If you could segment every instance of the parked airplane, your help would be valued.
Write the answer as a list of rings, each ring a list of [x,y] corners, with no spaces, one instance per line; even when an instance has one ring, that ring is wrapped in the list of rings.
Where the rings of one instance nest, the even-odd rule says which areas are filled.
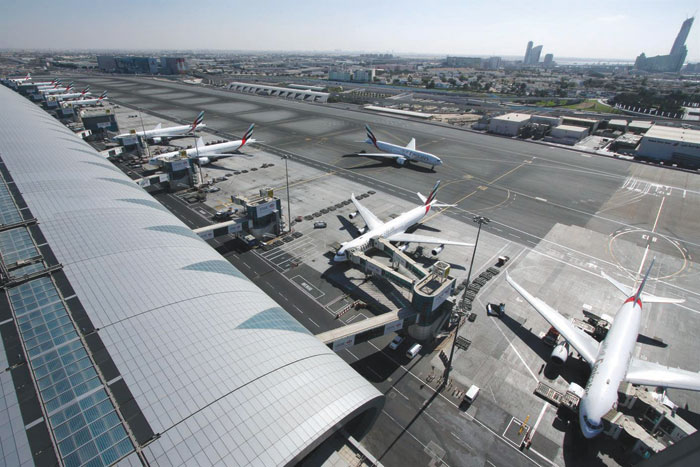
[[[683,299],[666,298],[650,295],[642,292],[654,262],[653,259],[637,291],[604,274],[602,276],[628,297],[618,311],[605,338],[600,343],[584,332],[573,325],[570,321],[539,299],[530,294],[507,274],[507,282],[552,326],[556,329],[565,340],[562,344],[557,345],[552,353],[552,360],[562,363],[568,358],[570,344],[592,368],[592,372],[579,406],[579,415],[581,430],[586,439],[594,437],[603,430],[602,417],[615,407],[618,398],[617,394],[620,383],[624,381],[634,384],[700,391],[700,373],[665,366],[655,363],[642,360],[632,356],[640,331],[642,303],[683,303]]]
[[[195,147],[167,153],[159,155],[150,159],[149,163],[153,164],[157,164],[161,161],[171,159],[178,155],[186,157],[193,160],[200,165],[206,165],[219,159],[239,156],[236,154],[231,154],[226,152],[233,152],[239,150],[247,144],[257,142],[252,137],[255,124],[251,124],[241,140],[229,141],[222,143],[206,145],[201,137],[197,139]]]
[[[52,86],[57,83],[61,81],[57,79],[54,79],[54,80],[46,82],[40,82],[31,80],[29,81],[25,81],[18,84],[23,87],[35,86],[39,89],[44,88],[42,87]]]
[[[50,94],[62,93],[66,93],[71,91],[73,87],[73,82],[70,83],[64,87],[56,87],[45,89],[40,89],[39,92],[45,95]]]
[[[64,100],[78,98],[83,98],[92,94],[89,91],[90,87],[88,85],[83,91],[79,92],[72,92],[60,94],[54,94],[48,97],[54,98],[58,100]]]
[[[27,73],[25,77],[13,78],[9,78],[9,80],[19,84],[20,83],[31,80],[31,76],[30,73]]]
[[[61,104],[65,107],[73,107],[90,106],[94,106],[100,104],[107,99],[107,91],[105,90],[98,98],[88,99],[82,99],[66,101]]]
[[[445,245],[473,246],[473,244],[441,239],[436,237],[405,233],[406,230],[418,222],[430,212],[431,208],[438,207],[451,207],[455,205],[438,203],[435,196],[440,184],[439,180],[427,198],[420,193],[416,193],[424,204],[414,208],[385,223],[381,221],[355,198],[354,193],[351,195],[351,199],[358,211],[349,215],[350,219],[355,218],[358,212],[368,227],[360,231],[361,235],[355,239],[342,243],[334,258],[335,262],[342,262],[348,260],[346,251],[354,249],[365,249],[369,244],[371,240],[381,237],[391,241],[410,243],[438,244],[439,246],[432,250],[433,255],[439,254],[443,249]]]
[[[37,85],[37,91],[41,93],[42,92],[48,89],[55,89],[61,86],[62,82],[59,78],[48,83],[38,84]],[[22,84],[23,86],[28,84],[24,83],[26,84]]]
[[[207,125],[203,123],[204,110],[203,112],[202,110],[191,124],[171,127],[161,128],[161,123],[157,124],[155,128],[151,130],[139,131],[133,130],[129,133],[120,134],[114,137],[113,140],[119,140],[136,136],[141,139],[147,139],[156,143],[160,143],[162,139],[168,139],[186,136],[191,136],[197,128],[205,127]]]
[[[365,125],[367,138],[364,142],[372,145],[378,149],[382,153],[371,153],[361,152],[351,156],[359,156],[375,158],[393,159],[400,167],[409,162],[420,162],[430,165],[433,170],[435,166],[439,166],[443,164],[440,158],[432,154],[422,151],[416,150],[416,142],[414,137],[405,147],[377,140],[375,136],[368,125]]]

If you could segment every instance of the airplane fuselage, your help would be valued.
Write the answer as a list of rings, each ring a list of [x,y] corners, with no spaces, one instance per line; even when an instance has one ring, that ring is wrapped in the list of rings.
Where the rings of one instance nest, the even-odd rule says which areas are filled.
[[[219,154],[226,151],[231,152],[241,148],[245,145],[242,140],[236,140],[205,146],[199,146],[199,148],[191,148],[184,150],[187,157],[192,159],[205,158],[211,155]],[[183,151],[174,151],[169,153],[163,154],[153,158],[149,161],[152,164],[156,163],[160,160],[167,160],[179,155]],[[255,139],[250,139],[244,143],[247,144],[254,143]]]
[[[80,92],[78,93],[69,93],[53,95],[51,97],[58,99],[58,100],[75,98],[87,96],[91,95],[90,91],[84,93]]]
[[[420,162],[434,166],[442,165],[441,159],[434,155],[426,152],[416,150],[386,142],[380,141],[376,141],[376,148],[384,152],[397,155],[402,157],[409,161],[416,162]],[[371,140],[367,142],[375,147],[375,145]]]
[[[162,136],[160,135],[186,135],[192,131],[192,125],[180,125],[182,126],[177,126],[141,131],[137,131],[133,133],[126,133],[115,136],[114,139],[126,138],[136,136],[143,138],[157,138]],[[201,128],[206,126],[205,124],[201,124],[196,127]]]
[[[350,249],[363,249],[367,247],[371,240],[381,237],[389,237],[397,233],[402,233],[422,219],[430,210],[430,205],[426,206],[419,206],[408,211],[376,228],[369,231],[350,241],[343,243],[334,258],[334,261],[338,262],[347,261],[347,256],[346,251]]]
[[[618,397],[618,387],[625,378],[636,343],[641,322],[641,301],[634,302],[634,297],[630,297],[622,306],[617,313],[605,339],[601,342],[598,354],[592,368],[592,372],[585,389],[585,393],[579,405],[579,414],[581,429],[585,437],[591,438],[602,432],[602,417],[615,407]]]

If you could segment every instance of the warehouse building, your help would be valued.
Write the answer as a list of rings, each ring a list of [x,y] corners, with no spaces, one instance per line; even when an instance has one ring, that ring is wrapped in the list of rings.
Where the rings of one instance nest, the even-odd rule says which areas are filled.
[[[179,220],[77,136],[38,107],[8,89],[0,88],[0,189],[0,362],[5,371],[0,372],[0,463],[7,465],[221,465],[294,465],[338,429],[353,421],[353,426],[368,427],[383,405],[383,395]]]
[[[487,130],[492,133],[509,136],[517,136],[521,129],[527,125],[530,121],[532,115],[517,113],[511,113],[503,115],[491,119]]]
[[[657,125],[653,125],[643,136],[637,152],[637,156],[648,159],[675,163],[681,166],[691,168],[696,168],[700,167],[700,130],[663,126]]]
[[[559,125],[559,126],[552,128],[550,135],[544,139],[548,141],[560,144],[574,145],[587,136],[588,136],[589,132],[588,128],[580,126],[564,125]]]

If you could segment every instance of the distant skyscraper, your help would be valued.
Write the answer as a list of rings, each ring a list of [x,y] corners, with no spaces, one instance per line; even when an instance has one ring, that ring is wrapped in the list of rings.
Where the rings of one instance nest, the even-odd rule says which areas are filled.
[[[529,41],[527,45],[527,46],[523,62],[526,65],[530,63],[530,59],[533,46],[533,42]]]
[[[684,21],[671,49],[670,55],[677,55],[683,52],[685,48],[685,44],[694,20],[694,16]]]
[[[680,72],[687,55],[687,48],[685,44],[694,20],[694,16],[684,21],[672,47],[670,54],[651,57],[648,57],[643,53],[638,56],[635,63],[635,68],[639,70],[654,72]]]
[[[553,62],[553,54],[549,53],[545,55],[543,63],[544,66],[547,67],[551,66]]]
[[[537,65],[539,62],[543,46],[542,45],[538,45],[538,46],[533,47],[531,51],[529,63],[527,64],[533,65]]]

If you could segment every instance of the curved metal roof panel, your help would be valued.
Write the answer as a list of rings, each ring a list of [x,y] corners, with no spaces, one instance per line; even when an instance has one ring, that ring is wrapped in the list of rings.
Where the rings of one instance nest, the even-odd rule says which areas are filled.
[[[369,408],[379,408],[384,400],[378,391],[167,210],[69,130],[28,101],[4,88],[0,88],[0,154],[107,350],[156,436],[142,451],[150,463],[164,465],[223,462],[227,465],[279,465],[293,462],[349,418]]]

